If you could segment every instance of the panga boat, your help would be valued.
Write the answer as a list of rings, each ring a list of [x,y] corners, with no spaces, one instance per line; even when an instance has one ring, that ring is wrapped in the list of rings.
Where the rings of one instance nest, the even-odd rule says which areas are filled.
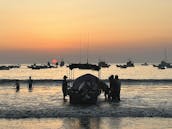
[[[68,92],[69,96],[71,105],[72,104],[95,104],[97,101],[97,97],[100,95],[101,91],[99,87],[100,82],[99,78],[98,78],[95,76],[90,74],[87,74],[83,75],[79,77],[73,82],[73,86],[69,89],[69,94]]]
[[[108,87],[104,82],[99,79],[100,77],[100,73],[98,73],[99,77],[99,78],[91,74],[86,74],[81,76],[74,80],[73,84],[70,87],[68,91],[68,94],[70,99],[70,103],[73,104],[95,104],[97,101],[97,99],[101,92],[101,90]],[[85,69],[94,70],[99,72],[101,69],[102,68],[96,65],[92,64],[85,63],[87,64],[72,64],[68,66],[71,71],[76,68],[81,69]],[[71,75],[73,75],[72,73]]]
[[[146,66],[150,65],[146,62],[140,65],[144,66]]]

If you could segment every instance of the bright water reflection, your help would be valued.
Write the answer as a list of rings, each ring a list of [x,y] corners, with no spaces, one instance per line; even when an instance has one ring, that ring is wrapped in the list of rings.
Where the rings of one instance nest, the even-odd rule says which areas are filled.
[[[91,118],[86,117],[82,118],[66,118],[46,119],[10,119],[12,120],[4,119],[0,119],[0,129],[171,129],[172,127],[172,125],[171,118],[129,118],[131,117],[123,118],[109,118],[111,117]]]

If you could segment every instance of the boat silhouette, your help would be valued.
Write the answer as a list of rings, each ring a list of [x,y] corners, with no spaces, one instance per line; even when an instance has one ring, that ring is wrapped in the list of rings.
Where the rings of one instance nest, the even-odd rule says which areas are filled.
[[[104,61],[99,61],[98,64],[98,66],[103,68],[103,67],[107,68],[111,66]]]

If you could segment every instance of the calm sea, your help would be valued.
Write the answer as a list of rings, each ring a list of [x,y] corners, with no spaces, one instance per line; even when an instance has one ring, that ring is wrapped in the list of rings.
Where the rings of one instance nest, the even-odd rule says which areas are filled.
[[[77,129],[127,129],[171,129],[172,127],[172,69],[160,70],[151,66],[142,66],[138,64],[133,68],[121,69],[112,64],[111,68],[103,68],[101,71],[101,79],[107,79],[112,74],[118,74],[121,79],[126,83],[122,83],[121,98],[121,103],[110,103],[105,101],[103,94],[99,96],[97,104],[92,106],[72,105],[69,104],[69,97],[65,103],[62,98],[61,87],[61,83],[55,80],[60,80],[64,75],[75,78],[85,73],[90,73],[98,76],[97,72],[86,70],[74,70],[72,77],[69,74],[68,68],[64,67],[56,68],[52,69],[36,70],[27,69],[26,65],[22,65],[21,69],[1,70],[0,73],[0,80],[7,79],[5,82],[1,81],[0,86],[0,129],[72,129],[70,128]],[[15,92],[14,82],[8,83],[8,79],[11,80],[18,79],[23,80],[27,80],[30,75],[35,80],[38,82],[33,83],[33,90],[29,91],[27,82],[20,82],[21,88],[19,92]],[[53,80],[55,81],[43,81],[47,79]],[[129,81],[125,80],[132,79]]]

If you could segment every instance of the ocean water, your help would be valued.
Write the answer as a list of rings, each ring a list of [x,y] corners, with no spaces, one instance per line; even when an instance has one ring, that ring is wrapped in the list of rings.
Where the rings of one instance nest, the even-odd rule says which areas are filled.
[[[0,129],[171,129],[172,127],[172,123],[170,118],[127,118],[129,117],[121,118],[108,117],[94,118],[90,118],[86,117],[84,118],[59,118],[53,119],[55,118],[41,119],[33,119],[35,118],[29,119],[13,119],[8,120],[4,119],[0,120]]]
[[[62,79],[63,75],[69,75],[69,70],[65,67],[53,69],[41,70],[31,70],[26,68],[25,64],[19,69],[6,70],[0,71],[0,79],[9,79],[13,80],[15,79],[26,80],[30,75],[35,80],[40,80],[37,82],[33,83],[33,90],[29,92],[26,82],[20,82],[21,89],[17,93],[14,86],[14,82],[8,83],[8,80],[4,84],[3,80],[0,84],[0,129],[43,129],[67,129],[71,128],[78,129],[76,128],[87,129],[127,129],[171,129],[172,127],[171,120],[172,122],[172,82],[170,81],[172,78],[172,69],[160,70],[151,66],[142,66],[138,65],[134,68],[122,69],[116,68],[114,64],[110,68],[101,70],[101,79],[107,79],[112,74],[118,74],[121,79],[135,79],[130,83],[122,83],[121,96],[121,103],[110,103],[105,100],[102,93],[99,97],[96,105],[69,105],[69,97],[64,103],[61,90],[61,83],[57,81],[44,81],[42,80],[49,79],[57,80]],[[97,72],[94,72],[86,70],[74,70],[74,78],[88,72],[98,76]],[[154,79],[154,81],[149,81],[150,79]],[[135,80],[142,80],[142,82],[138,81]]]
[[[34,79],[38,79],[36,80],[43,79],[62,79],[64,75],[66,75],[71,78],[76,78],[81,75],[85,73],[90,73],[96,76],[98,76],[98,72],[89,70],[79,70],[77,69],[73,70],[72,74],[71,76],[70,71],[67,67],[63,67],[48,69],[36,70],[28,69],[26,64],[24,64],[18,69],[4,70],[0,70],[0,79],[22,79],[20,80],[28,79],[30,75]],[[136,64],[136,67],[132,68],[123,69],[119,68],[116,67],[116,64],[110,64],[112,65],[108,68],[102,68],[100,72],[101,74],[101,79],[107,79],[110,75],[115,74],[113,75],[118,74],[121,79],[172,79],[172,69],[168,69],[162,70],[156,68],[151,65],[147,66],[141,66],[140,64]]]

